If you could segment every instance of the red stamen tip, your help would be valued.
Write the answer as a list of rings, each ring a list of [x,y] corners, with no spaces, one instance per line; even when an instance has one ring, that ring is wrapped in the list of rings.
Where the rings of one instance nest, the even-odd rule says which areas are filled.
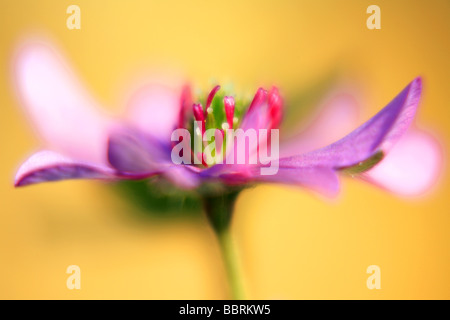
[[[225,96],[224,99],[224,105],[227,122],[229,126],[230,129],[233,128],[233,120],[235,108],[235,101],[233,97],[231,96],[229,97]]]
[[[205,116],[203,110],[203,108],[201,104],[193,104],[193,113],[196,121],[202,121],[202,123],[205,119]]]

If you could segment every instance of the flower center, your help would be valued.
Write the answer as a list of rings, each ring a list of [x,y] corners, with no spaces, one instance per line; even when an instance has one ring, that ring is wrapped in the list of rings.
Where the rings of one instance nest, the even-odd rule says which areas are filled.
[[[226,90],[221,90],[220,86],[216,85],[209,93],[205,100],[199,99],[198,102],[192,105],[192,109],[193,119],[187,125],[187,129],[192,126],[193,121],[201,122],[203,125],[202,133],[209,129],[216,129],[222,131],[228,129],[236,129],[245,110],[248,105],[247,101],[243,99],[236,99],[233,95],[227,94]]]
[[[192,152],[192,156],[202,160],[203,167],[216,163],[214,161],[204,161],[205,156],[209,160],[210,156],[205,155],[204,150],[211,142],[216,143],[214,153],[226,154],[227,129],[237,129],[241,126],[247,130],[248,128],[257,129],[262,128],[270,130],[278,127],[281,120],[282,108],[282,101],[277,89],[274,87],[269,91],[259,88],[252,100],[239,98],[232,95],[228,92],[217,85],[211,90],[206,97],[197,99],[194,104],[188,87],[183,92],[181,99],[180,119],[178,128],[184,128],[190,131],[192,150],[194,150],[194,141],[198,140],[202,141],[203,147],[202,152]]]
[[[205,100],[199,99],[200,101],[192,105],[192,112],[193,118],[190,122],[186,124],[187,129],[194,135],[194,140],[196,136],[203,137],[206,130],[215,129],[214,137],[212,137],[212,142],[218,140],[223,141],[224,137],[224,131],[228,129],[236,129],[239,125],[241,116],[242,116],[245,110],[245,106],[249,104],[242,100],[237,100],[232,96],[227,94],[226,90],[221,90],[221,86],[217,85],[210,91]],[[226,150],[216,150],[216,152],[223,152]],[[202,161],[204,166],[208,165],[203,161]],[[224,148],[223,142],[220,147]],[[195,122],[201,126],[194,125]],[[197,155],[198,157],[202,157],[204,155]],[[218,134],[221,136],[219,140]],[[206,143],[204,143],[206,148]]]

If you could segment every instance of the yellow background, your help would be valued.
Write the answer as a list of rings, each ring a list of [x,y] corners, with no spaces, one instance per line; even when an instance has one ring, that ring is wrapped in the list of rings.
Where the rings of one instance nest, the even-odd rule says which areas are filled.
[[[212,232],[201,217],[193,219],[135,219],[135,208],[100,183],[89,181],[69,181],[14,190],[12,180],[18,165],[38,144],[13,95],[10,67],[13,50],[19,41],[30,34],[42,34],[55,42],[105,108],[121,108],[120,87],[144,66],[169,64],[181,67],[198,84],[207,83],[211,78],[231,80],[238,86],[253,90],[263,81],[275,82],[282,88],[306,87],[308,83],[335,68],[359,85],[365,98],[364,114],[370,115],[381,108],[418,74],[424,76],[424,94],[417,123],[437,134],[445,150],[449,150],[450,128],[449,80],[450,1],[446,0],[424,1],[333,1],[82,1],[6,1],[0,3],[0,70],[1,146],[0,188],[1,198],[0,227],[0,298],[54,298],[58,299],[101,298],[227,298],[228,294],[219,252]],[[360,181],[344,180],[341,196],[335,201],[324,201],[303,190],[281,186],[262,186],[243,192],[237,202],[233,231],[240,249],[249,297],[259,299],[345,299],[450,298],[450,227],[448,170],[444,167],[439,184],[427,196],[412,200],[401,199]],[[73,263],[81,267],[81,290],[67,290],[65,269]],[[381,290],[369,290],[366,286],[366,267],[373,264],[381,267]],[[381,7],[381,30],[368,30],[366,8],[373,3]],[[81,30],[68,30],[66,9],[72,3],[81,7]]]

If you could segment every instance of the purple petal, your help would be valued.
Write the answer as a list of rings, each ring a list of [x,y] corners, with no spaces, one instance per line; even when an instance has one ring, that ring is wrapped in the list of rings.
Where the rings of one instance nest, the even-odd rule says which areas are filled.
[[[135,130],[125,128],[114,132],[110,136],[108,142],[108,159],[110,164],[119,171],[122,172],[138,174],[149,174],[163,170],[162,166],[169,161],[170,150],[159,142],[159,140]]]
[[[106,164],[106,151],[107,131],[111,123],[100,111],[100,107],[72,71],[69,64],[48,44],[32,42],[22,47],[16,56],[14,67],[14,76],[18,97],[31,121],[49,148],[73,158]]]
[[[63,180],[68,179],[108,179],[108,180],[116,178],[114,170],[107,167],[84,162],[78,162],[51,151],[41,151],[31,156],[19,169],[16,175],[14,183],[16,187],[39,183],[42,182]]]
[[[205,179],[220,179],[227,184],[236,185],[257,182],[267,182],[288,184],[305,187],[313,190],[326,196],[333,197],[339,192],[339,181],[336,171],[331,168],[323,167],[308,167],[286,168],[278,168],[278,172],[273,175],[261,175],[261,166],[257,165],[239,167],[238,165],[216,165],[200,172],[200,176]]]
[[[326,196],[331,197],[336,196],[339,190],[339,179],[334,169],[323,167],[305,167],[303,168],[279,168],[277,173],[274,175],[259,175],[259,172],[256,172],[253,177],[253,180],[265,182],[270,182],[288,184],[305,187],[313,190]],[[255,170],[260,170],[259,168]]]
[[[212,166],[204,169],[199,172],[200,177],[207,179],[222,178],[226,181],[232,183],[235,178],[237,182],[238,181],[248,181],[253,175],[251,170],[251,166],[257,167],[255,165],[239,164],[216,164]]]
[[[421,78],[416,78],[396,97],[383,109],[376,115],[357,129],[342,139],[328,146],[306,154],[280,159],[280,166],[284,167],[313,166],[322,166],[331,167],[337,169],[352,166],[371,157],[378,151],[382,151],[386,153],[410,125],[415,115],[421,92]]]
[[[193,189],[199,186],[200,182],[199,176],[197,172],[193,170],[190,166],[180,165],[176,165],[174,164],[166,169],[163,173],[164,176],[173,183],[178,186],[185,189]]]
[[[180,187],[191,189],[199,184],[198,173],[184,165],[177,165],[173,163],[170,156],[171,152],[170,146],[163,143],[158,139],[149,135],[143,133],[136,130],[124,129],[113,133],[110,137],[108,148],[108,157],[110,164],[125,176],[132,178],[137,177],[145,178],[157,174],[161,174]]]

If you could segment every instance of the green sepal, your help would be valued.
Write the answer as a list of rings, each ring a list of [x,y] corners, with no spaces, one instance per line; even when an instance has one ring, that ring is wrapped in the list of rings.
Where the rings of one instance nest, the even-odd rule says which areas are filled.
[[[381,151],[377,151],[374,155],[363,161],[362,161],[355,165],[347,167],[341,168],[340,167],[341,172],[351,175],[357,175],[365,172],[371,169],[376,165],[384,158],[384,153]]]

